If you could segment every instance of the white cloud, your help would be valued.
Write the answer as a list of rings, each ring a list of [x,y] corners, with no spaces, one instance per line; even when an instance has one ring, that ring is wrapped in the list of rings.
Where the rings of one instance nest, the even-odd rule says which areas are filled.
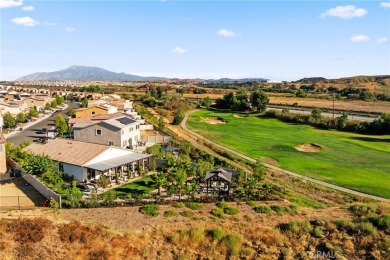
[[[390,2],[381,2],[380,5],[381,7],[386,8],[390,8]]]
[[[377,43],[383,44],[384,43],[388,42],[388,39],[386,37],[382,37],[378,39],[377,38]]]
[[[176,53],[182,54],[188,52],[187,50],[180,47],[177,47],[173,49],[172,48],[171,52]]]
[[[225,29],[221,29],[217,31],[217,35],[225,37],[235,37],[237,34],[232,31]]]
[[[72,32],[76,30],[74,27],[65,27],[65,31],[68,32]]]
[[[58,24],[54,22],[50,22],[46,21],[45,23],[44,21],[44,25],[49,26],[55,26]]]
[[[0,8],[8,8],[22,6],[23,4],[24,3],[20,0],[0,0]]]
[[[37,21],[30,17],[18,17],[20,18],[15,18],[10,21],[16,24],[27,27],[32,27],[37,25],[41,23]]]
[[[26,6],[22,7],[22,10],[25,11],[33,11],[34,9],[34,7],[32,6]]]
[[[368,36],[364,35],[357,35],[350,38],[350,40],[354,42],[360,43],[361,42],[367,42],[371,40]]]
[[[321,18],[325,18],[329,16],[337,17],[341,19],[347,19],[358,18],[363,16],[367,14],[367,10],[366,10],[362,8],[357,8],[356,6],[352,5],[346,5],[344,6],[338,6],[334,8],[329,9],[325,12],[321,14]]]

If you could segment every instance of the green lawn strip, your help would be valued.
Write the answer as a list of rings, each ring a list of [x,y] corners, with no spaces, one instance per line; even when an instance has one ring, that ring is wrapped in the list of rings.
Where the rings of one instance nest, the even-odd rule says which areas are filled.
[[[235,118],[233,113],[213,112],[204,110],[200,110],[191,114],[187,124],[192,129],[211,140],[229,147],[254,158],[267,157],[275,159],[282,168],[321,180],[355,190],[383,197],[390,198],[390,191],[388,187],[390,180],[390,136],[372,136],[336,131],[321,130],[305,125],[284,123],[276,119],[271,119],[250,115],[244,118]],[[322,146],[324,150],[314,153],[307,153],[298,151],[293,147],[303,143],[312,143]],[[224,125],[212,125],[201,121],[208,117],[221,117],[228,123]]]
[[[149,192],[155,189],[153,186],[153,182],[150,176],[145,176],[135,181],[121,186],[114,189],[112,189],[116,192],[117,196],[121,196],[119,197],[125,196],[128,194],[144,194]]]

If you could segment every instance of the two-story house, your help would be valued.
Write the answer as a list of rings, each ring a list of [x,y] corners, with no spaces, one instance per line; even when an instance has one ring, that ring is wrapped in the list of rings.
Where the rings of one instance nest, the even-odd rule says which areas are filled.
[[[116,146],[124,148],[128,148],[133,149],[137,144],[140,139],[140,123],[130,117],[125,115],[121,115],[121,116],[96,123],[93,124],[89,123],[77,123],[73,126],[74,130],[74,140],[92,143],[102,144]]]

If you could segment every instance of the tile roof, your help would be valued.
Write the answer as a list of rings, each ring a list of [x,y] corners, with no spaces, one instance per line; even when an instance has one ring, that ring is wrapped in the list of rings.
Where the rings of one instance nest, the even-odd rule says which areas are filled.
[[[50,141],[45,145],[34,143],[32,144],[23,149],[23,150],[31,152],[34,154],[44,154],[49,156],[53,160],[75,165],[83,166],[92,159],[99,155],[101,153],[110,148],[110,146],[103,145],[83,142],[66,139],[57,139]]]

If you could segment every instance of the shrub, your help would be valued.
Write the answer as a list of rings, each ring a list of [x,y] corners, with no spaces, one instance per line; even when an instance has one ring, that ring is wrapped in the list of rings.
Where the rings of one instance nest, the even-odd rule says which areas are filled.
[[[172,205],[174,208],[183,208],[184,206],[184,204],[182,203],[176,203]]]
[[[194,240],[198,242],[201,242],[205,237],[205,231],[204,227],[198,227],[194,228],[191,228],[189,231],[189,237]]]
[[[239,209],[234,207],[230,207],[229,205],[229,207],[225,207],[223,210],[224,213],[228,215],[237,215],[239,213]]]
[[[390,229],[390,214],[386,214],[384,215],[375,217],[371,217],[370,216],[369,221],[377,227],[381,229],[387,230],[385,229]]]
[[[257,213],[267,213],[271,212],[271,208],[269,206],[265,205],[259,205],[261,206],[254,207],[254,211]]]
[[[349,206],[348,209],[354,214],[358,216],[366,216],[377,211],[379,205],[372,203],[369,204],[354,204]]]
[[[221,241],[226,235],[226,234],[223,228],[219,227],[217,227],[215,228],[210,231],[210,235],[213,239],[217,241]]]
[[[256,202],[252,201],[248,201],[247,203],[246,201],[247,205],[248,205],[252,207],[256,206]]]
[[[360,233],[374,235],[377,233],[377,229],[374,227],[372,223],[368,222],[362,222],[364,223],[359,223],[356,225],[355,226],[354,230],[356,233]]]
[[[7,224],[7,231],[15,233],[14,240],[23,243],[33,243],[40,242],[45,236],[45,231],[51,228],[52,222],[49,220],[42,218],[38,218],[34,219],[16,219],[10,220]]]
[[[323,228],[321,227],[316,227],[312,230],[311,235],[317,238],[322,238],[324,236],[323,233]]]
[[[194,214],[194,212],[186,210],[181,212],[180,211],[180,215],[186,217],[192,217]]]
[[[304,221],[300,222],[296,221],[291,221],[287,224],[282,226],[284,226],[284,231],[291,232],[292,234],[301,235],[313,232],[313,228],[309,221]]]
[[[223,209],[219,208],[216,208],[212,210],[211,213],[212,215],[217,217],[219,218],[223,218],[224,214],[224,213]]]
[[[229,206],[226,202],[222,201],[220,203],[219,201],[216,205],[217,207],[223,209],[229,207]]]
[[[167,210],[169,211],[165,211],[163,215],[165,217],[171,217],[176,216],[179,214],[177,212],[172,210]]]
[[[283,206],[279,205],[273,205],[272,204],[271,209],[279,214],[283,214],[286,210],[287,209]]]
[[[139,212],[140,212],[144,214],[152,216],[156,216],[159,215],[159,207],[157,205],[153,204],[150,204],[143,206],[139,208]]]
[[[222,244],[225,245],[231,255],[237,255],[239,252],[241,248],[243,241],[243,235],[234,233],[227,236],[222,240]]]
[[[202,208],[203,206],[202,204],[193,202],[189,202],[191,203],[186,204],[186,207],[191,209],[193,210],[197,210]]]

